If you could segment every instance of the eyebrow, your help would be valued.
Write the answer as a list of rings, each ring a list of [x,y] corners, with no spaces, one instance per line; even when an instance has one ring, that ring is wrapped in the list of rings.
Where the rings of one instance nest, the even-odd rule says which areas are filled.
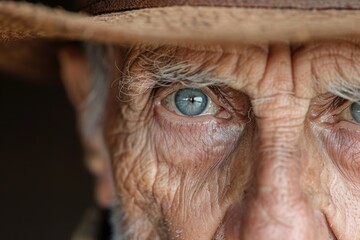
[[[358,80],[356,81],[359,83],[353,83],[346,80],[342,77],[340,76],[335,79],[336,83],[334,84],[328,84],[326,87],[327,91],[337,96],[350,101],[353,102],[360,102],[360,75]]]
[[[186,87],[201,88],[211,86],[225,85],[234,80],[234,76],[220,77],[216,75],[214,70],[220,65],[208,65],[201,63],[196,64],[185,61],[180,61],[176,56],[177,50],[182,47],[164,46],[145,46],[139,45],[134,47],[135,54],[130,57],[125,72],[125,84],[140,84],[144,91],[152,88],[168,86],[174,84],[180,84]],[[312,74],[313,81],[321,85],[325,85],[325,89],[332,94],[347,100],[354,102],[360,102],[360,75],[354,79],[348,79],[337,69],[335,77],[332,82],[325,82],[319,80],[316,75]],[[136,73],[132,73],[131,69],[135,63],[141,70],[141,77]]]
[[[211,86],[225,85],[229,81],[233,79],[233,77],[220,78],[214,74],[214,70],[220,66],[216,65],[206,65],[202,62],[198,64],[195,64],[189,61],[180,61],[176,56],[176,48],[172,47],[168,47],[173,51],[167,52],[166,50],[158,48],[137,47],[132,55],[130,55],[124,70],[123,73],[124,78],[121,79],[123,86],[128,84],[132,85],[136,84],[145,91],[151,88],[163,87],[175,84],[180,84],[185,87],[200,88]],[[134,71],[134,67],[142,70],[141,71],[137,70]]]
[[[319,74],[312,73],[312,79],[315,84],[317,84],[320,89],[324,89],[328,92],[332,94],[352,102],[360,102],[360,72],[355,74],[352,72],[351,76],[347,76],[341,69],[336,69],[335,67],[334,72],[334,76],[328,76],[329,79],[324,80]]]
[[[331,49],[322,57],[328,57],[330,60],[330,67],[323,69],[316,69],[320,66],[314,66],[311,62],[311,73],[312,81],[321,89],[323,89],[332,94],[347,100],[354,102],[360,102],[360,39],[347,38],[345,39],[334,39],[334,41],[340,41],[340,44],[345,45],[349,45],[344,48],[341,47],[337,49]],[[339,63],[338,54],[341,59],[345,59],[345,64],[340,62]],[[346,69],[347,62],[350,62],[349,69]],[[328,78],[323,79],[324,71]],[[316,42],[313,46],[317,47]],[[311,46],[309,50],[313,50]],[[321,44],[321,41],[317,44]]]

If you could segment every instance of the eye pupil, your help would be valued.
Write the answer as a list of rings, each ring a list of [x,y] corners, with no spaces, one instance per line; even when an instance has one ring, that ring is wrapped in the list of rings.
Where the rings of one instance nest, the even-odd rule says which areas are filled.
[[[207,108],[208,104],[208,96],[198,89],[188,88],[184,89],[181,89],[176,92],[175,97],[175,105],[179,112],[187,116],[194,116],[202,114]]]
[[[360,123],[360,104],[355,102],[353,103],[352,104],[350,108],[351,112],[351,114],[354,120],[358,123]]]

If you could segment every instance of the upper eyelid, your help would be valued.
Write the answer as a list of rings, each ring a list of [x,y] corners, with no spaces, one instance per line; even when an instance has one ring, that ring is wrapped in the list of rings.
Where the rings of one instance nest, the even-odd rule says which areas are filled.
[[[329,113],[330,111],[332,116],[333,115],[337,116],[341,118],[342,117],[349,117],[351,118],[350,114],[350,110],[349,112],[351,106],[354,102],[345,99],[341,99],[338,104],[334,103],[330,103],[331,105],[328,111]],[[334,101],[335,100],[331,101],[334,102]],[[340,97],[335,97],[338,98]]]
[[[345,103],[341,105],[338,107],[339,108],[335,110],[335,114],[340,114],[340,115],[345,111],[350,108],[350,107],[353,102],[345,100],[347,101],[343,102]]]

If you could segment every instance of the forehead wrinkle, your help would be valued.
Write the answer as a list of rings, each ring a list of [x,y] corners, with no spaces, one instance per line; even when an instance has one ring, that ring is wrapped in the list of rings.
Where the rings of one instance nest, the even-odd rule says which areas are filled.
[[[158,48],[137,46],[134,49],[127,62],[132,63],[127,65],[130,69],[123,71],[129,73],[126,78],[132,82],[150,81],[149,87],[159,86],[180,83],[186,86],[201,87],[212,85],[224,84],[229,81],[230,77],[219,77],[214,71],[219,68],[219,64],[212,64],[214,57],[213,55],[203,51],[194,51],[189,53],[187,49],[176,47],[163,46]]]
[[[355,42],[355,40],[350,41],[340,42],[340,47],[338,44],[338,49],[334,49],[335,45],[329,45],[329,49],[321,49],[320,53],[315,53],[310,60],[311,68],[311,77],[319,93],[323,90],[327,91],[335,95],[353,102],[360,102],[360,45]],[[318,44],[316,48],[321,48]],[[315,61],[320,60],[320,63]],[[315,51],[317,49],[311,48]],[[325,61],[322,64],[321,61]]]
[[[317,76],[319,74],[313,74],[312,76],[315,83],[320,89],[325,88],[325,90],[337,96],[350,101],[355,102],[360,102],[360,75],[353,75],[352,77],[348,77],[341,69],[334,69],[335,72],[331,75],[333,75],[330,81],[324,81],[321,77]]]
[[[202,87],[210,85],[227,85],[232,88],[240,90],[247,86],[249,79],[258,78],[261,73],[257,64],[262,65],[261,59],[266,59],[269,49],[268,45],[243,44],[238,46],[224,48],[221,46],[204,47],[182,46],[170,46],[138,45],[133,47],[135,53],[130,56],[131,61],[136,62],[137,70],[132,72],[133,78],[139,82],[152,79],[151,83],[148,87],[156,86],[159,83],[181,83],[187,86]]]

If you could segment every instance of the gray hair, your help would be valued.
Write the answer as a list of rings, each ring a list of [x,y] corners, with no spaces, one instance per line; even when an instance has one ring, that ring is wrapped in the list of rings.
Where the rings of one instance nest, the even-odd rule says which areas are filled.
[[[89,94],[86,99],[84,108],[84,112],[80,119],[80,129],[82,133],[85,138],[89,137],[94,134],[95,131],[101,130],[103,122],[104,111],[107,94],[111,79],[111,72],[112,68],[109,63],[111,58],[112,58],[113,52],[111,47],[107,45],[95,43],[85,43],[85,51],[86,53],[90,71],[90,77],[89,81],[90,89]]]
[[[85,102],[84,111],[79,123],[80,131],[85,139],[91,137],[99,131],[103,138],[103,131],[104,111],[109,88],[111,84],[111,74],[113,65],[110,64],[113,58],[113,50],[111,46],[95,43],[85,43],[85,49],[90,71],[90,92]],[[123,218],[123,214],[121,206],[116,202],[111,210],[112,212],[111,225],[113,234],[112,239],[117,240],[126,239],[127,234],[124,233],[124,229],[120,226]],[[103,140],[103,145],[105,144]]]

